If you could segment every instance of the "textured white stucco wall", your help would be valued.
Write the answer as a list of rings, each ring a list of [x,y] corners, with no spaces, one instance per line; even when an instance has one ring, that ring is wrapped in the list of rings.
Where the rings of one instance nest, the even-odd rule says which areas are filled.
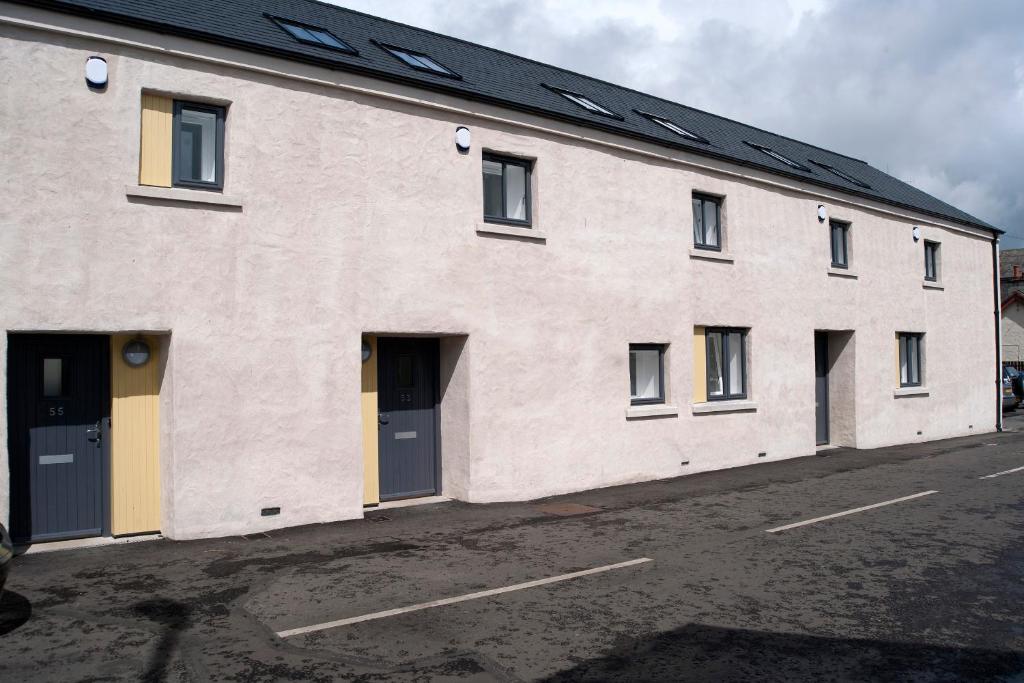
[[[38,12],[46,21],[240,59],[302,74],[460,106],[551,128],[550,133],[346,91],[82,38],[0,24],[0,86],[4,90],[0,169],[6,183],[0,240],[0,324],[5,330],[170,331],[161,410],[164,532],[178,538],[223,535],[362,515],[359,336],[364,332],[463,335],[445,343],[453,393],[442,414],[442,440],[452,448],[452,467],[444,472],[446,491],[469,501],[513,500],[714,469],[814,453],[814,329],[854,330],[856,443],[863,448],[991,430],[996,422],[991,242],[924,216],[897,217],[862,203],[822,200],[814,188],[782,188],[730,175],[734,167],[537,119],[350,76]],[[228,102],[225,190],[242,201],[242,210],[125,198],[125,186],[137,183],[140,94],[145,89]],[[693,325],[749,326],[749,390],[756,412],[701,415],[691,414]],[[483,149],[535,157],[535,226],[548,235],[544,243],[477,234],[482,212],[480,154]],[[669,342],[669,400],[679,416],[629,421],[627,348],[630,342]],[[726,196],[728,263],[692,259],[690,197],[694,189]],[[928,397],[895,398],[894,333],[926,332]],[[828,276],[828,229],[815,218],[818,203],[851,225],[853,280]],[[943,291],[922,288],[922,245],[910,239],[913,224],[942,245]],[[95,52],[110,63],[110,88],[91,93],[83,84],[83,60]],[[457,124],[473,129],[473,150],[460,156],[452,143]],[[641,155],[651,150],[720,169],[713,172]],[[568,137],[567,133],[636,146],[637,153]],[[280,517],[260,518],[264,506],[281,506]],[[0,482],[0,509],[6,510],[7,482]]]

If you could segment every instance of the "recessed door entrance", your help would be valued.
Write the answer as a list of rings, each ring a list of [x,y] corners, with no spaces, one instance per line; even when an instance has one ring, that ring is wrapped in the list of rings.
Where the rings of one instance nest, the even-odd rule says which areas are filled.
[[[379,467],[380,500],[387,500],[434,495],[438,493],[437,418],[439,375],[439,347],[437,339],[411,338],[378,338],[378,379]]]
[[[830,436],[829,411],[829,379],[828,334],[824,332],[815,332],[815,369],[816,373],[815,390],[816,420],[816,445],[824,445],[829,443]]]
[[[30,542],[103,535],[109,533],[108,451],[105,442],[110,413],[109,337],[101,335],[11,334],[8,338],[8,442],[11,473],[11,534],[17,541]]]

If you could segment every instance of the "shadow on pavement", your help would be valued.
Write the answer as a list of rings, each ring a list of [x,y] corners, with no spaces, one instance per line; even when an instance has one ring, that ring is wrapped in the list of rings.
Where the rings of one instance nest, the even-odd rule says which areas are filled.
[[[32,606],[29,600],[18,593],[5,589],[0,596],[0,637],[15,630],[28,621],[32,613]]]
[[[682,628],[624,642],[602,657],[581,662],[576,666],[551,676],[547,681],[661,681],[794,681],[817,680],[903,681],[907,680],[978,681],[996,681],[1024,672],[1024,653],[870,640],[841,639],[725,628],[691,624]]]
[[[168,666],[178,645],[180,635],[191,623],[191,608],[181,602],[163,598],[157,598],[136,603],[132,608],[136,613],[160,624],[163,628],[158,644],[146,667],[142,680],[147,681],[165,681]]]

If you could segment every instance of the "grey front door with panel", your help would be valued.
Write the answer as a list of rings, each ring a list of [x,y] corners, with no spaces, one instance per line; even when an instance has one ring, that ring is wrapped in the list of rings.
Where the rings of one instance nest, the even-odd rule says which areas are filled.
[[[816,441],[818,445],[828,444],[830,439],[829,432],[828,350],[828,337],[826,332],[815,332],[815,364],[816,376],[815,389],[816,411]]]
[[[405,338],[379,338],[378,343],[379,472],[381,501],[438,494],[437,421],[439,347],[437,339]]]
[[[109,338],[101,335],[10,334],[8,361],[8,442],[11,470],[11,535],[18,540],[30,542],[103,535],[109,531],[108,457],[104,438],[110,415]]]

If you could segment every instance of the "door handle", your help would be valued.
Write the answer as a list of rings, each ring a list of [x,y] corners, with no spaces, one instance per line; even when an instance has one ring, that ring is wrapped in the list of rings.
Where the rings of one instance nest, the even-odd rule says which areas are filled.
[[[387,425],[389,422],[389,416],[386,414],[381,413],[383,414],[379,414],[378,419],[380,425]]]
[[[87,439],[91,442],[99,444],[102,440],[101,421],[97,421],[94,425],[86,429]]]

